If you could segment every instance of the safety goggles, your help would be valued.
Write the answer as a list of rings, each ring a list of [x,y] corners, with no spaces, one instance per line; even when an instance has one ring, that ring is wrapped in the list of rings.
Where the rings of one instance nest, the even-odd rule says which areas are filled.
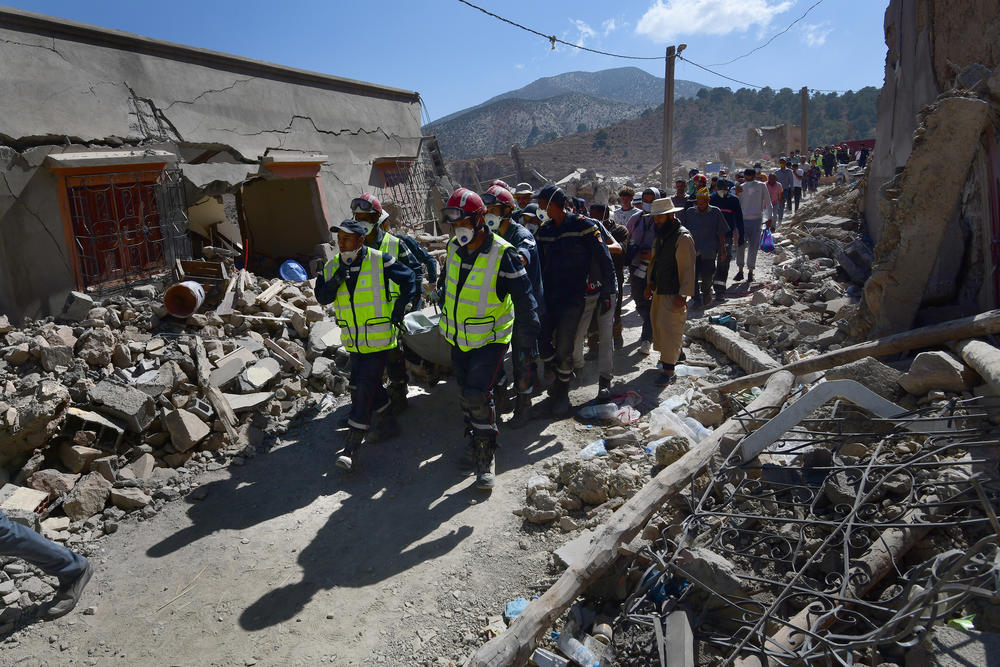
[[[350,208],[353,212],[370,212],[375,210],[374,205],[369,201],[363,198],[357,198],[351,201]]]
[[[476,214],[465,211],[459,207],[444,207],[442,210],[442,214],[444,221],[453,224],[457,223],[467,218],[471,218]]]
[[[491,193],[485,193],[480,196],[485,206],[500,205],[508,206],[509,204],[502,201],[495,195]]]

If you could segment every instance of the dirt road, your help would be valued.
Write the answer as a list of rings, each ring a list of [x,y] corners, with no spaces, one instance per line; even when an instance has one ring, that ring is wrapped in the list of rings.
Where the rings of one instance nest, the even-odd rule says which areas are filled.
[[[363,451],[362,471],[347,475],[332,465],[340,443],[334,426],[346,407],[318,415],[288,433],[274,450],[236,466],[203,475],[199,488],[146,522],[124,521],[118,533],[99,540],[95,575],[78,609],[97,607],[91,616],[78,611],[56,622],[30,624],[0,645],[2,664],[179,665],[447,664],[447,660],[460,661],[476,644],[489,616],[501,614],[505,601],[537,592],[555,573],[551,552],[573,535],[527,525],[511,512],[523,504],[525,483],[534,465],[565,449],[576,451],[595,435],[573,420],[535,421],[521,431],[503,430],[498,458],[498,486],[490,497],[473,489],[471,477],[460,477],[454,464],[462,446],[461,417],[453,381],[426,391],[415,389],[401,421],[406,434]],[[648,406],[656,403],[654,358],[637,353],[638,318],[632,313],[626,317],[626,348],[616,353],[616,386],[641,391]],[[589,363],[571,397],[578,406],[596,394],[596,370]]]

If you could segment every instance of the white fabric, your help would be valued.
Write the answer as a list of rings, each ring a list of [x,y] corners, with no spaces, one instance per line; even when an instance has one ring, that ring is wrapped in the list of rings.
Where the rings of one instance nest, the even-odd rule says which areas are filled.
[[[745,219],[761,218],[762,217],[766,220],[772,219],[774,216],[770,195],[765,184],[758,181],[746,181],[742,187],[742,192],[738,195],[740,200],[743,214]]]

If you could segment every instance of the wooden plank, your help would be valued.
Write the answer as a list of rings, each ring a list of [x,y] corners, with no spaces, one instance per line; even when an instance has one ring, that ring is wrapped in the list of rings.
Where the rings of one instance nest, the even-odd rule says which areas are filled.
[[[274,297],[286,287],[285,281],[277,280],[275,283],[266,289],[257,296],[257,302],[260,304],[265,305]]]
[[[601,526],[596,530],[587,554],[565,571],[552,587],[536,600],[532,601],[506,632],[482,646],[465,664],[477,667],[496,667],[525,664],[539,640],[585,588],[602,575],[618,556],[618,546],[631,540],[659,507],[690,484],[691,479],[719,450],[720,444],[726,436],[742,434],[745,422],[730,419],[674,463],[666,467],[631,498]],[[791,373],[778,371],[770,378],[764,390],[748,407],[748,412],[756,416],[758,425],[777,411],[792,389],[794,377]]]
[[[725,393],[733,392],[760,385],[776,372],[787,371],[800,375],[811,372],[821,371],[869,356],[875,357],[886,356],[921,348],[949,343],[953,341],[1000,333],[1000,310],[992,310],[977,315],[917,329],[861,343],[834,351],[800,360],[774,369],[759,372],[707,387],[706,390],[715,390]]]
[[[187,276],[201,278],[214,278],[220,280],[227,280],[228,276],[223,262],[206,261],[196,260],[179,260],[180,264]]]
[[[264,345],[290,367],[300,372],[304,370],[304,364],[294,356],[283,349],[269,338],[264,337]]]
[[[219,305],[216,309],[216,313],[220,316],[227,315],[234,312],[233,303],[235,299],[235,287],[237,283],[238,276],[234,275],[230,280],[229,284],[221,300]]]
[[[284,309],[290,311],[304,317],[304,310],[301,309],[291,304],[286,301],[280,299],[276,302]]]
[[[220,390],[216,387],[210,386],[205,389],[205,396],[214,409],[216,413],[223,425],[228,436],[235,442],[238,438],[238,434],[234,427],[237,422],[235,414]]]

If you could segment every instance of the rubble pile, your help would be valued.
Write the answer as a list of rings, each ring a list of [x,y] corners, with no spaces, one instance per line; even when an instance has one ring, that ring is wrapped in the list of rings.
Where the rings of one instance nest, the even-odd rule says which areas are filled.
[[[141,285],[98,302],[84,293],[71,292],[61,316],[14,326],[0,316],[0,475],[6,483],[0,491],[0,507],[9,516],[41,530],[46,536],[86,553],[88,542],[115,531],[124,517],[149,518],[165,503],[192,491],[195,473],[239,464],[263,451],[305,408],[330,405],[347,391],[349,354],[341,348],[339,330],[316,301],[309,284],[259,278],[228,266],[233,276],[220,303],[182,320],[169,315],[156,285]],[[4,595],[4,602],[14,601],[13,589]],[[18,580],[16,591],[29,592]]]

